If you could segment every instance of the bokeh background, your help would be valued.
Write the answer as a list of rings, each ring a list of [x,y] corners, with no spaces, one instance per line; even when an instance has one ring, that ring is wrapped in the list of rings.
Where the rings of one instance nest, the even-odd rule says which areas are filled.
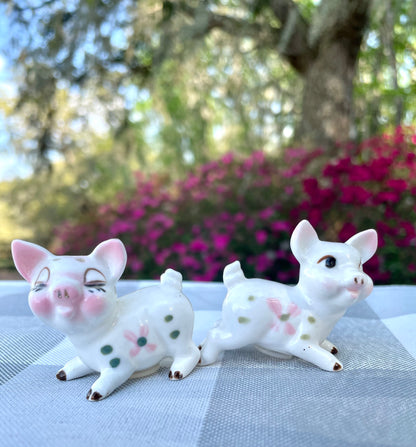
[[[305,217],[314,225],[321,239],[345,241],[356,232],[375,227],[380,237],[379,251],[364,267],[378,284],[416,282],[416,137],[415,130],[416,98],[416,3],[412,0],[207,0],[203,1],[109,0],[20,0],[0,2],[0,278],[15,277],[10,254],[10,240],[20,237],[40,244],[59,254],[87,254],[102,240],[116,236],[125,243],[129,258],[124,278],[157,278],[166,267],[176,268],[189,280],[221,280],[223,266],[239,258],[247,275],[295,283],[299,266],[290,251],[289,237],[297,222]]]

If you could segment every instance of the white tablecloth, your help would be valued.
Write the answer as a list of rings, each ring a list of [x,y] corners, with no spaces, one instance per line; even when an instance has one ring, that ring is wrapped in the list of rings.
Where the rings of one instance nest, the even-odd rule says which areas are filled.
[[[416,287],[402,286],[377,286],[370,297],[349,309],[333,330],[331,340],[340,350],[338,356],[345,366],[342,372],[326,372],[299,360],[280,360],[269,357],[250,347],[225,353],[218,363],[205,367],[198,367],[183,381],[169,382],[166,367],[148,377],[130,380],[101,402],[89,402],[84,398],[95,377],[89,376],[64,383],[55,378],[56,371],[75,354],[72,346],[63,335],[46,326],[32,315],[27,303],[28,284],[23,281],[2,281],[0,285],[0,446],[156,446],[409,446],[416,447]],[[225,290],[222,284],[184,282],[184,291],[191,301],[195,311],[194,341],[200,344],[208,330],[219,317]],[[150,283],[145,281],[120,281],[118,291],[120,296]]]

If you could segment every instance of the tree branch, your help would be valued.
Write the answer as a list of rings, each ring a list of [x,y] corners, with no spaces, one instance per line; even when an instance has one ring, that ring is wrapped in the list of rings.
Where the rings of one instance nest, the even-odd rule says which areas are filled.
[[[219,29],[230,35],[238,37],[248,37],[260,40],[267,45],[271,45],[272,41],[269,35],[280,31],[263,24],[241,19],[227,15],[215,13],[202,6],[194,8],[186,2],[181,2],[179,6],[179,10],[194,20],[194,23],[188,27],[192,38],[199,38],[204,36],[214,29]]]
[[[301,14],[296,4],[293,0],[272,0],[269,5],[275,16],[280,22],[282,27],[280,37],[277,48],[279,52],[292,66],[296,70],[301,74],[305,73],[311,61],[315,56],[315,51],[314,47],[310,46],[308,40],[309,28],[309,24]]]
[[[360,45],[363,35],[363,30],[365,30],[369,16],[369,6],[372,0],[332,0],[328,1],[322,1],[313,17],[310,28],[309,39],[309,45],[314,46],[320,46],[325,40],[332,39],[347,39],[354,43],[354,46]]]
[[[215,13],[202,6],[195,8],[191,6],[186,2],[181,2],[178,6],[179,10],[195,21],[189,28],[192,34],[191,38],[198,38],[204,36],[214,29],[219,29],[233,36],[253,38],[264,46],[277,50],[281,56],[285,58],[295,70],[302,74],[306,71],[311,61],[314,57],[314,51],[308,46],[308,35],[309,25],[300,13],[295,3],[291,0],[271,0],[270,6],[274,14],[281,24],[280,28],[273,27],[265,24],[221,14]]]

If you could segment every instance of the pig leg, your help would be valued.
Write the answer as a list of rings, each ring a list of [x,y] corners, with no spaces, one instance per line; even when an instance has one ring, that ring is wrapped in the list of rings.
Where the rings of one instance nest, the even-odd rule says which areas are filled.
[[[189,324],[189,322],[193,321],[193,315],[189,315],[189,319],[184,319],[181,325],[168,327],[168,331],[161,334],[168,348],[168,356],[173,358],[169,373],[169,378],[173,380],[178,380],[183,378],[190,374],[200,360],[200,352],[192,340],[192,336],[193,324]]]
[[[170,368],[169,374],[169,378],[173,380],[178,380],[183,378],[190,374],[200,359],[200,351],[193,343],[191,339],[187,346],[176,353],[174,357],[173,362]]]
[[[175,303],[173,299],[169,304],[160,306],[154,309],[153,318],[155,327],[159,328],[158,333],[166,347],[166,357],[171,357],[173,361],[170,368],[169,374],[169,378],[173,380],[181,379],[190,374],[200,360],[200,352],[192,340],[194,316],[193,311],[187,299],[181,299]]]
[[[319,345],[327,351],[334,355],[338,353],[339,352],[336,346],[332,344],[329,340],[325,340]]]
[[[130,366],[123,368],[119,365],[117,369],[113,368],[106,368],[102,370],[100,376],[94,383],[89,391],[87,395],[87,399],[91,401],[97,401],[102,399],[106,397],[114,391],[118,387],[131,377],[134,371],[134,369]]]
[[[76,357],[71,360],[65,364],[63,368],[59,370],[56,376],[59,380],[70,380],[85,376],[95,371],[85,365],[79,357]]]
[[[317,344],[298,343],[299,342],[289,348],[292,354],[317,366],[324,370],[331,371],[337,371],[342,370],[343,366],[336,357]]]
[[[235,317],[235,321],[239,322],[230,329],[222,321],[219,326],[210,330],[207,337],[201,345],[201,365],[207,365],[215,362],[221,352],[227,350],[238,349],[256,342],[261,338],[265,330],[265,326],[252,321],[247,317],[240,317],[239,318]]]

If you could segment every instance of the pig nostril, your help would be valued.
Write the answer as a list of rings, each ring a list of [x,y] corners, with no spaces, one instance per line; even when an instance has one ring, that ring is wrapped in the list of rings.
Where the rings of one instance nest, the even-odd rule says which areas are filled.
[[[354,281],[356,283],[358,283],[358,280],[355,276]]]
[[[62,297],[61,291],[59,290],[58,289],[57,294],[58,298],[61,299]]]
[[[364,280],[362,278],[361,280],[361,284],[363,285],[364,284]]]
[[[69,295],[66,289],[65,290],[65,298],[69,298]]]

